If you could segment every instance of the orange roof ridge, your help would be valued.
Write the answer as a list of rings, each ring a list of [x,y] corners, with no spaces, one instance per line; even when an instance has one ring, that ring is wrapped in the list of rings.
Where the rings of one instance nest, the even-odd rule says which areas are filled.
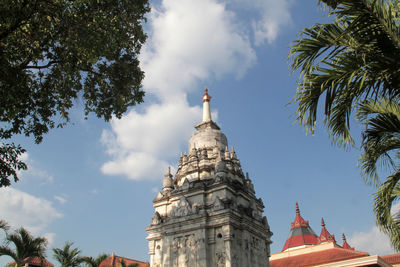
[[[353,259],[362,257],[370,255],[366,252],[356,251],[344,249],[339,247],[335,247],[329,249],[318,251],[311,252],[294,256],[270,260],[270,266],[273,267],[301,266],[314,266],[316,265],[345,260]]]
[[[388,255],[380,256],[381,258],[390,264],[399,264],[400,262],[400,254],[392,254]]]
[[[146,267],[148,263],[146,262],[141,261],[132,259],[129,258],[116,255],[114,253],[102,262],[101,263],[99,267],[120,267],[120,263],[123,259],[125,261],[126,265],[133,264],[139,264],[139,267]]]

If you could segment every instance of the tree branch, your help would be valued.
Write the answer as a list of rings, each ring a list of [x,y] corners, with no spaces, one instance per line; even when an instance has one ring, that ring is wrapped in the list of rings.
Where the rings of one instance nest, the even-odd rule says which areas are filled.
[[[23,69],[40,69],[47,68],[54,64],[60,63],[62,61],[50,61],[48,64],[40,66],[32,66],[28,65],[24,67],[21,68]]]

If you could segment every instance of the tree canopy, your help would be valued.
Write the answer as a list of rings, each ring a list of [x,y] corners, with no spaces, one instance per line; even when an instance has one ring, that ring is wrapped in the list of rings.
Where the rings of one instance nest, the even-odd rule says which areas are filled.
[[[41,259],[45,259],[45,254],[47,243],[47,239],[42,237],[35,237],[30,234],[27,230],[21,227],[11,234],[7,234],[5,240],[7,245],[0,245],[0,256],[8,256],[14,259],[16,267],[23,267],[25,258],[34,257],[38,257]],[[13,246],[9,246],[11,243]]]
[[[360,159],[361,167],[363,176],[368,183],[379,184],[379,189],[375,195],[374,208],[377,218],[378,225],[382,230],[390,235],[393,247],[400,252],[400,210],[392,210],[394,204],[398,201],[400,194],[400,171],[399,167],[400,137],[400,106],[398,98],[391,99],[383,98],[378,101],[371,99],[362,102],[357,111],[357,118],[366,125],[366,129],[363,133],[363,142],[362,144],[363,152]],[[390,173],[383,183],[380,183],[378,173],[383,168]]]
[[[351,113],[361,101],[368,98],[391,97],[400,95],[400,30],[397,1],[387,0],[322,0],[332,8],[328,14],[336,19],[329,23],[317,23],[303,30],[300,39],[294,41],[290,49],[289,57],[292,61],[291,65],[292,71],[300,71],[299,84],[296,95],[292,101],[298,105],[297,112],[297,121],[309,130],[314,133],[317,116],[318,105],[323,101],[324,109],[324,121],[326,125],[334,143],[345,146],[353,145],[354,141],[350,131]]]
[[[400,193],[400,171],[398,166],[400,143],[400,10],[399,0],[319,0],[329,6],[329,15],[334,18],[330,23],[317,23],[303,30],[300,39],[294,41],[290,49],[289,55],[292,71],[300,71],[297,93],[292,102],[297,104],[297,121],[309,130],[314,132],[320,102],[323,102],[323,118],[333,143],[346,147],[354,145],[354,141],[350,131],[352,112],[356,111],[356,119],[364,126],[362,147],[363,151],[360,160],[362,175],[366,182],[378,187],[375,197],[374,206],[378,226],[390,236],[394,248],[400,252],[400,214],[392,214],[392,206],[398,200]],[[378,177],[378,170],[380,166],[389,166],[392,173],[382,183]]]
[[[66,242],[63,248],[53,248],[53,257],[60,263],[61,267],[75,267],[79,266],[82,261],[83,261],[81,256],[80,255],[81,251],[77,248],[72,249],[73,243],[71,242]]]
[[[40,143],[43,137],[51,128],[65,126],[69,121],[69,111],[75,103],[82,103],[86,116],[91,113],[107,121],[113,116],[119,118],[129,107],[142,102],[144,93],[141,89],[144,74],[139,65],[138,55],[146,38],[142,25],[146,14],[150,9],[147,0],[0,0],[0,138],[2,142],[0,148],[0,187],[10,185],[10,176],[18,181],[17,170],[26,169],[26,165],[18,157],[25,151],[21,146],[8,141],[16,134],[34,137],[35,143]]]

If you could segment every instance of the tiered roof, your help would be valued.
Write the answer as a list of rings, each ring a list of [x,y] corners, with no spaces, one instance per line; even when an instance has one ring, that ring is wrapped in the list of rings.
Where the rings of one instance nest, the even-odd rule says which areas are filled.
[[[291,225],[291,230],[282,252],[270,255],[270,267],[308,267],[317,266],[321,267],[352,266],[374,266],[381,267],[400,266],[400,254],[386,255],[387,256],[370,255],[366,252],[361,251],[357,251],[347,243],[345,235],[342,235],[343,245],[341,246],[337,244],[334,235],[330,234],[326,227],[323,217],[321,223],[322,228],[319,237],[315,235],[308,222],[301,217],[298,203],[296,203],[296,216],[294,221]]]
[[[309,225],[308,221],[304,220],[300,214],[298,203],[296,201],[296,216],[294,222],[291,223],[291,229],[288,237],[282,250],[283,251],[299,247],[303,247],[318,244],[318,239],[316,235]]]

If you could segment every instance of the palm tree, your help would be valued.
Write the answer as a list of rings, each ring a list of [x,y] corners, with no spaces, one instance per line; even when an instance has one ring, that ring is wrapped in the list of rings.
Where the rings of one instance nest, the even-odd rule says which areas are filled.
[[[53,256],[61,265],[61,267],[74,267],[78,266],[82,262],[82,258],[80,257],[80,253],[81,251],[77,248],[71,249],[71,248],[73,244],[72,242],[66,242],[63,248],[62,249],[58,248],[53,248]]]
[[[10,228],[9,224],[4,220],[0,220],[0,229],[2,229],[4,231],[5,235],[6,237],[8,232],[8,231]],[[5,239],[4,241],[6,241]]]
[[[45,252],[47,244],[46,238],[42,237],[33,237],[28,231],[21,227],[14,232],[6,236],[7,245],[0,246],[0,256],[9,256],[15,260],[16,267],[20,267],[24,265],[24,259],[31,257],[38,257],[42,259],[45,258]],[[12,242],[15,248],[10,248],[9,246]]]
[[[398,199],[400,195],[400,166],[398,165],[400,157],[400,102],[398,98],[391,99],[383,98],[378,101],[373,99],[367,100],[361,103],[357,112],[357,118],[366,125],[366,129],[363,133],[363,154],[361,155],[360,162],[363,176],[367,183],[377,185],[380,189],[375,193],[374,210],[376,214],[378,226],[390,236],[394,248],[399,251],[400,249],[400,213],[392,214],[391,209],[393,205]],[[392,173],[387,177],[383,183],[380,183],[378,175],[378,166],[388,167],[386,169]]]
[[[329,23],[317,24],[303,30],[300,38],[292,43],[289,54],[292,72],[298,70],[300,74],[297,92],[291,103],[297,103],[297,121],[313,134],[317,118],[318,103],[324,102],[324,121],[332,140],[336,144],[348,147],[354,144],[350,129],[351,112],[355,110],[361,101],[369,98],[394,97],[400,95],[400,28],[398,0],[319,0],[330,7],[329,15],[335,19]]]
[[[88,257],[82,257],[82,262],[86,262],[87,263],[89,267],[99,267],[102,261],[103,262],[106,258],[107,260],[108,255],[106,254],[102,254],[97,257],[98,258]]]
[[[7,232],[10,228],[9,223],[4,220],[0,220],[0,229],[3,229],[7,234]]]

